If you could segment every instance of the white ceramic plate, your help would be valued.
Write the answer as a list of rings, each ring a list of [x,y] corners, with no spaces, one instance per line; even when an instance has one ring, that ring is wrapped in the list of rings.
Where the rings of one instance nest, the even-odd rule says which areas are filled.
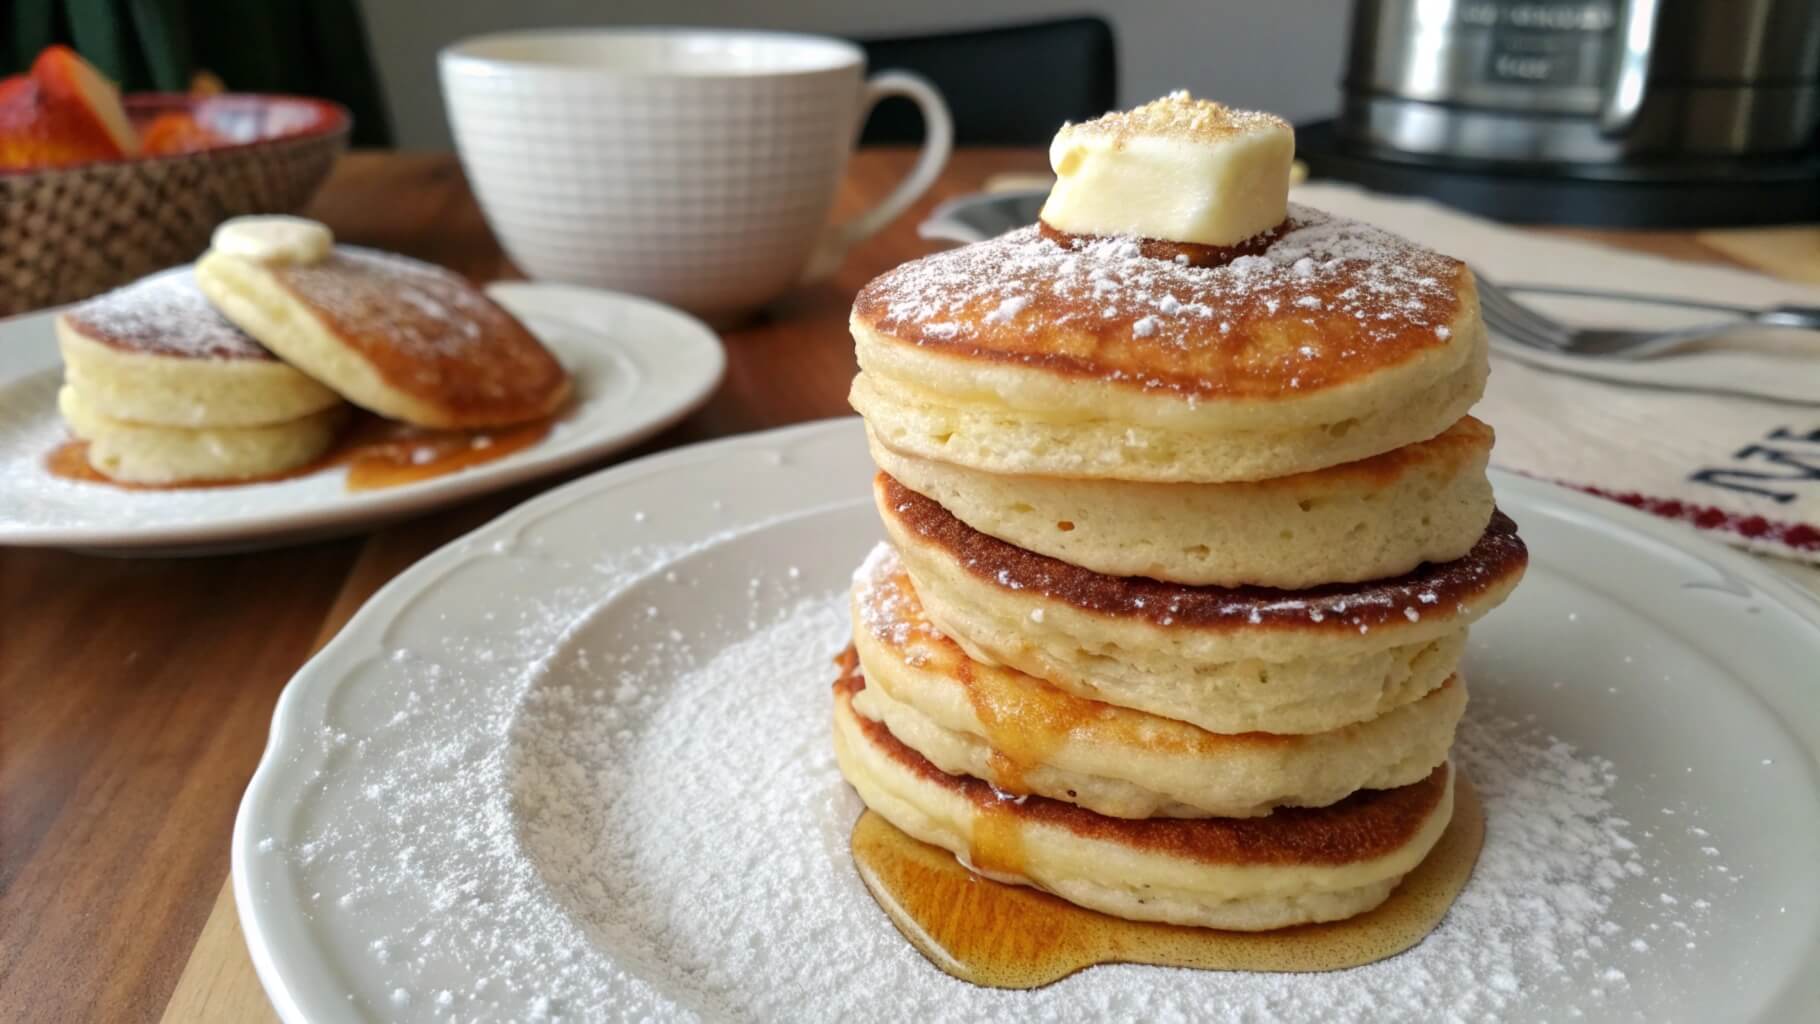
[[[195,553],[261,547],[365,529],[580,464],[636,443],[682,418],[708,398],[721,378],[726,360],[717,335],[692,317],[646,299],[575,286],[500,282],[487,291],[528,325],[574,375],[574,398],[545,441],[481,466],[425,481],[362,493],[347,492],[340,469],[274,482],[208,489],[134,492],[55,478],[44,470],[44,456],[67,436],[54,402],[62,371],[49,311],[0,320],[0,544],[75,547],[141,554]]]
[[[1474,692],[1458,755],[1485,795],[1491,831],[1475,876],[1441,928],[1417,949],[1379,965],[1326,975],[1221,974],[1126,966],[1097,967],[1035,993],[980,990],[935,971],[893,930],[857,881],[845,842],[859,803],[837,776],[828,740],[830,657],[845,641],[845,582],[879,532],[867,491],[871,468],[858,422],[850,418],[683,449],[605,471],[538,498],[430,556],[386,586],[289,684],[235,828],[232,860],[237,904],[258,972],[284,1020],[952,1019],[1388,1019],[1793,1020],[1820,1000],[1820,606],[1758,566],[1669,525],[1540,483],[1499,475],[1495,485],[1533,550],[1531,572],[1513,599],[1475,631],[1467,671]]]

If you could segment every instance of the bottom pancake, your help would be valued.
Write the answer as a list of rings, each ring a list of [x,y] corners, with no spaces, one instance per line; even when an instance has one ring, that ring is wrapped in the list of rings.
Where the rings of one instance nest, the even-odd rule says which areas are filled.
[[[58,394],[59,410],[75,435],[88,443],[88,460],[93,469],[111,479],[127,483],[161,485],[226,481],[272,476],[305,466],[328,452],[346,418],[347,407],[340,405],[284,422],[259,426],[194,429],[141,424],[115,419],[96,411],[75,388],[64,386]]]
[[[1378,906],[1438,841],[1452,814],[1452,771],[1444,764],[1420,782],[1395,789],[1362,791],[1325,809],[1280,809],[1266,818],[1117,820],[1043,797],[1009,798],[974,778],[948,775],[891,736],[887,728],[854,712],[852,699],[866,685],[849,661],[834,689],[834,739],[839,768],[868,806],[917,839],[948,850],[979,873],[1002,882],[1030,885],[1085,907],[1122,918],[1248,931],[1347,918]]]

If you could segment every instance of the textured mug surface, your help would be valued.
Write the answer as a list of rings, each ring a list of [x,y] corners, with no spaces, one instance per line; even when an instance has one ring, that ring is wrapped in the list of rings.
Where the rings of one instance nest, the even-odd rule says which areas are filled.
[[[660,29],[615,29],[512,33],[469,39],[441,53],[441,81],[460,157],[489,222],[515,263],[533,278],[583,283],[649,296],[711,318],[729,318],[759,307],[797,282],[828,234],[827,215],[856,136],[862,100],[867,94],[862,51],[836,39],[769,32]]]

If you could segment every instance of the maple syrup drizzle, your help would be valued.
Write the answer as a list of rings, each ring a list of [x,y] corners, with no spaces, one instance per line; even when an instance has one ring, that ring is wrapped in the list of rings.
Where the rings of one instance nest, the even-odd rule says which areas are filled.
[[[988,874],[1024,875],[1027,862],[1023,839],[1018,819],[1009,806],[1014,798],[1002,798],[978,808],[973,818],[968,857],[975,868]]]
[[[990,780],[998,789],[1017,796],[1031,793],[1024,778],[1027,772],[1051,760],[1051,756],[1067,741],[1072,730],[1094,717],[1093,703],[1070,696],[1032,679],[1022,684],[1001,671],[975,672],[975,663],[948,639],[935,640],[944,649],[943,665],[949,665],[984,731],[987,742]],[[915,594],[907,575],[899,570],[888,583],[898,594]],[[913,622],[927,623],[919,602],[913,596]]]
[[[439,477],[499,459],[537,444],[549,435],[555,419],[546,418],[507,427],[472,430],[443,430],[420,428],[364,414],[346,428],[333,449],[312,463],[286,472],[248,478],[155,485],[113,480],[93,468],[87,460],[87,442],[73,439],[60,444],[48,454],[44,463],[49,474],[67,480],[101,484],[127,490],[186,490],[238,486],[299,478],[339,466],[347,467],[346,489],[351,492],[387,488]]]
[[[386,488],[438,477],[496,460],[535,445],[548,436],[554,420],[547,418],[513,426],[469,431],[429,430],[371,417],[355,428],[355,433],[340,451],[330,457],[348,466],[346,487],[350,492]]]
[[[1483,809],[1469,781],[1455,772],[1453,817],[1435,847],[1378,908],[1344,921],[1259,932],[1239,932],[1124,920],[1089,910],[1028,887],[998,883],[971,872],[947,852],[909,837],[872,810],[864,812],[852,830],[851,849],[862,881],[902,935],[939,969],[963,980],[991,988],[1036,988],[1100,963],[1131,963],[1219,970],[1305,972],[1343,969],[1383,960],[1416,946],[1439,924],[1472,873],[1484,839]],[[1011,816],[984,806],[975,818],[970,860],[989,871],[1023,863],[1021,840],[1015,847],[1003,837]]]
[[[1064,700],[1044,699],[1050,695],[1017,686],[998,673],[974,673],[971,659],[963,657],[956,662],[956,675],[984,729],[990,750],[989,761],[997,787],[1017,794],[1030,793],[1023,779],[1026,771],[1044,763],[1066,741],[1069,731],[1082,717]]]

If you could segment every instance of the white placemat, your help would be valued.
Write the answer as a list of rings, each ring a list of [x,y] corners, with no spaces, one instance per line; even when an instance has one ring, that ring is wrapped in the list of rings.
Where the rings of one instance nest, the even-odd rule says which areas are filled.
[[[1753,330],[1733,332],[1698,351],[1636,363],[1511,357],[1509,345],[1496,345],[1487,396],[1474,412],[1499,432],[1492,462],[1502,468],[1577,487],[1690,525],[1728,543],[1783,557],[1820,564],[1820,334]],[[1376,195],[1348,186],[1317,182],[1296,188],[1294,200],[1379,225],[1465,260],[1499,283],[1652,293],[1753,306],[1789,303],[1820,305],[1820,288],[1734,268],[1668,259],[1496,224],[1425,201]],[[1712,316],[1673,308],[1536,297],[1537,306],[1588,323],[1675,325]]]

